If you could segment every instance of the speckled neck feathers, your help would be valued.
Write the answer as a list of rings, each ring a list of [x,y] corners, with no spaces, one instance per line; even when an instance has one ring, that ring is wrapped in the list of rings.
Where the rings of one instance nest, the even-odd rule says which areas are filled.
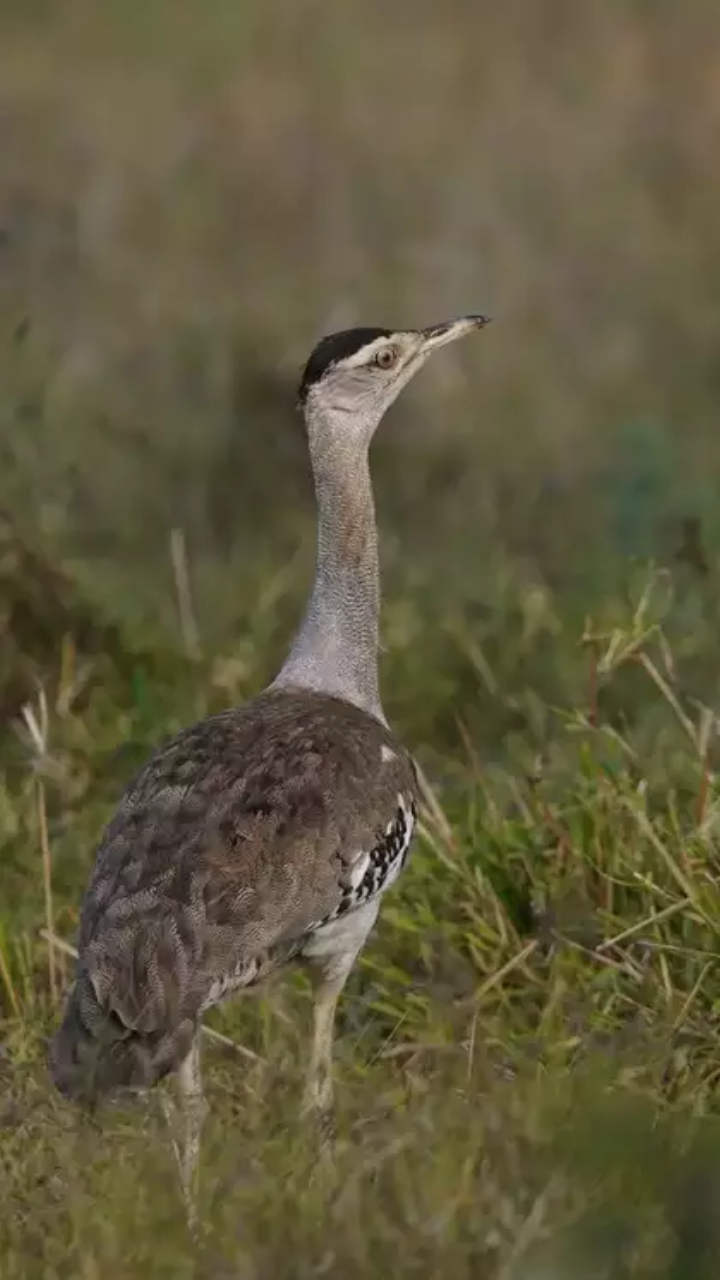
[[[339,696],[385,722],[378,689],[378,627],[380,596],[377,533],[368,454],[373,425],[359,431],[356,423],[339,430],[337,422],[308,421],[308,430],[318,512],[316,573],[313,588],[306,613],[286,661],[274,683],[274,687],[306,688]],[[305,412],[310,417],[312,409],[309,405]]]

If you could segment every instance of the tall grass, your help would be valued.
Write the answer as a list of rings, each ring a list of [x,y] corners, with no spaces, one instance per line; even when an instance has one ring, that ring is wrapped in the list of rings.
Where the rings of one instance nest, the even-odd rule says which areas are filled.
[[[503,633],[514,660],[503,670],[469,634],[459,639],[496,730],[468,731],[462,714],[454,766],[432,742],[416,742],[428,789],[419,844],[344,999],[338,1048],[339,1138],[329,1167],[296,1115],[309,1002],[302,976],[285,978],[259,997],[229,1004],[209,1020],[222,1039],[205,1043],[212,1113],[203,1155],[201,1234],[193,1243],[187,1236],[166,1136],[154,1101],[84,1121],[51,1093],[43,1067],[44,1039],[58,1015],[58,988],[68,981],[67,949],[47,944],[51,934],[72,943],[81,889],[98,835],[128,774],[153,742],[187,720],[239,696],[220,654],[148,678],[143,658],[114,673],[86,654],[82,683],[48,672],[45,706],[30,706],[3,744],[0,1007],[4,1008],[0,1231],[5,1274],[231,1275],[524,1275],[704,1276],[717,1252],[715,1095],[719,894],[714,849],[718,807],[716,717],[684,690],[668,640],[676,606],[665,575],[650,574],[608,625],[588,619],[584,636],[556,633],[559,665],[570,677],[554,706],[541,701],[525,673],[546,660],[543,630]],[[424,601],[404,597],[406,638],[395,632],[389,657],[401,730],[412,741],[408,709],[420,693],[439,714],[444,708],[443,670],[429,666],[419,684],[413,617]],[[248,642],[239,678],[244,688],[261,684],[264,658]],[[503,737],[496,731],[511,711],[517,719]],[[697,650],[714,641],[708,631],[696,635]]]

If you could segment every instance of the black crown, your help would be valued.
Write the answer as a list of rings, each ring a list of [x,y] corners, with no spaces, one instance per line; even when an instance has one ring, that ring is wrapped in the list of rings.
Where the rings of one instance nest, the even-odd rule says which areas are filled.
[[[330,367],[347,358],[379,338],[392,336],[392,331],[384,328],[360,327],[342,331],[323,337],[314,348],[307,362],[301,379],[298,398],[301,405],[305,402],[309,389],[321,379]]]

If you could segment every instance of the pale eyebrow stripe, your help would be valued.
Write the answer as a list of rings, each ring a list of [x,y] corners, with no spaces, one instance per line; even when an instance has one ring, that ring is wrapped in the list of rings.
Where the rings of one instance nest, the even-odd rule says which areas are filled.
[[[392,344],[392,339],[384,336],[375,340],[350,356],[337,362],[337,367],[350,369],[362,366],[368,363],[376,353],[378,351]]]

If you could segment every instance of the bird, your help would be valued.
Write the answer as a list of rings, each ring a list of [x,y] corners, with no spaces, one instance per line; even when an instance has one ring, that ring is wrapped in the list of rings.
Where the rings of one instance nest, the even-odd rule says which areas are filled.
[[[420,329],[354,328],[322,337],[309,356],[300,381],[298,404],[304,418],[317,507],[315,575],[306,610],[283,665],[267,687],[242,705],[208,716],[157,748],[128,785],[103,834],[81,904],[75,973],[48,1054],[50,1076],[62,1095],[87,1109],[126,1091],[142,1092],[173,1073],[177,1081],[182,1140],[175,1145],[187,1205],[195,1204],[201,1133],[206,1111],[200,1060],[200,1030],[204,1013],[232,993],[255,986],[293,961],[306,967],[313,989],[313,1029],[300,1111],[321,1121],[332,1114],[334,1025],[338,998],[376,920],[381,900],[404,867],[417,822],[419,790],[415,761],[390,729],[380,698],[378,664],[380,591],[377,529],[369,465],[370,444],[388,407],[433,353],[490,322],[484,315],[468,315]]]

